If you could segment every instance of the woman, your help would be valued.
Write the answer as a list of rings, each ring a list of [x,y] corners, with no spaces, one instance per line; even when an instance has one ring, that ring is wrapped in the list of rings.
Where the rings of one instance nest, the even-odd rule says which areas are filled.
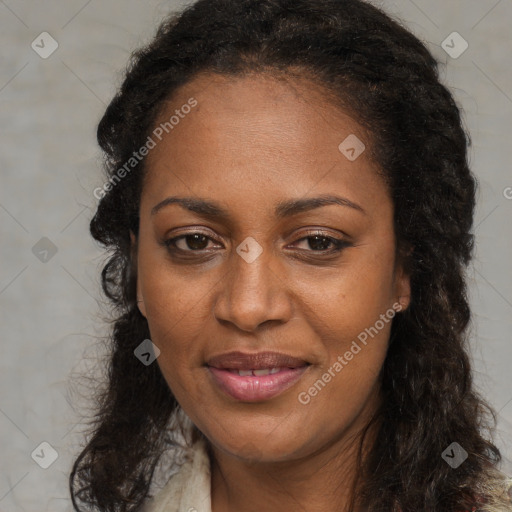
[[[107,182],[94,193],[101,199],[91,225],[92,236],[113,252],[102,274],[104,291],[117,307],[109,379],[89,442],[75,463],[70,481],[75,510],[172,512],[179,511],[217,512],[269,510],[340,511],[511,511],[507,479],[497,470],[501,453],[486,436],[488,406],[473,390],[465,333],[470,317],[464,275],[473,247],[472,225],[476,185],[467,163],[468,140],[454,98],[438,80],[436,61],[420,41],[381,11],[360,0],[199,0],[180,15],[165,20],[151,44],[136,53],[120,89],[99,124],[98,140],[106,155]],[[158,488],[156,474],[171,477],[163,489]]]

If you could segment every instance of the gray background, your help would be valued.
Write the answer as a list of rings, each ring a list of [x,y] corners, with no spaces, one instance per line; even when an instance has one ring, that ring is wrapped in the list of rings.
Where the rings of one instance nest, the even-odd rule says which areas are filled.
[[[1,255],[0,284],[2,355],[0,359],[0,429],[1,433],[0,512],[71,510],[66,484],[73,456],[78,451],[82,437],[84,409],[73,410],[71,403],[82,403],[80,397],[88,394],[71,375],[101,369],[98,359],[102,354],[101,337],[105,332],[98,275],[105,257],[88,236],[88,224],[97,202],[92,191],[103,183],[100,170],[100,155],[95,142],[96,124],[119,83],[130,52],[151,37],[162,15],[185,4],[177,1],[65,0],[0,0],[0,125],[2,130],[0,154],[1,183],[0,196]],[[481,183],[476,217],[477,255],[470,272],[471,297],[474,313],[472,344],[476,383],[499,413],[499,428],[496,440],[505,455],[504,471],[512,475],[512,345],[510,341],[512,310],[512,241],[510,225],[512,210],[511,136],[512,122],[512,43],[510,35],[512,0],[397,0],[377,3],[393,14],[398,15],[415,34],[427,42],[432,52],[443,62],[442,75],[463,108],[472,137],[471,164]],[[449,57],[440,44],[455,30],[469,43],[469,48],[458,58]],[[30,45],[45,30],[60,44],[50,58],[42,59]],[[57,451],[58,457],[48,469],[41,468],[30,455],[45,440]],[[32,250],[43,236],[49,238],[58,250],[45,264]],[[49,462],[50,450],[38,448],[39,460]]]

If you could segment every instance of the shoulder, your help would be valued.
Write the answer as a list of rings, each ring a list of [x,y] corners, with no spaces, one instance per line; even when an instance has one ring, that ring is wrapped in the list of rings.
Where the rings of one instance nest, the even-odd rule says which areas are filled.
[[[149,500],[141,512],[211,512],[211,502],[210,493],[211,489],[210,472],[210,463],[206,448],[206,441],[202,437],[188,449],[185,462],[181,465],[177,472],[172,475],[166,484],[155,497]]]

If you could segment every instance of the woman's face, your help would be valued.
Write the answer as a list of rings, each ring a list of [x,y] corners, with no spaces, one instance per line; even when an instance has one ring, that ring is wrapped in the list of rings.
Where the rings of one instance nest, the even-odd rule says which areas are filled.
[[[148,321],[152,340],[161,352],[157,360],[168,385],[186,413],[215,446],[230,454],[250,459],[256,446],[261,460],[289,460],[310,455],[337,440],[346,439],[367,421],[379,402],[378,376],[386,355],[392,318],[400,300],[404,309],[408,305],[409,281],[396,262],[392,203],[386,186],[357,140],[369,144],[360,125],[327,102],[321,91],[304,80],[280,81],[259,74],[236,79],[211,75],[197,77],[180,90],[154,127],[174,117],[171,123],[151,134],[155,144],[147,156],[147,178],[141,196],[139,236],[137,242],[139,308]],[[314,202],[318,197],[338,198],[338,202]],[[168,197],[193,199],[187,206]]]

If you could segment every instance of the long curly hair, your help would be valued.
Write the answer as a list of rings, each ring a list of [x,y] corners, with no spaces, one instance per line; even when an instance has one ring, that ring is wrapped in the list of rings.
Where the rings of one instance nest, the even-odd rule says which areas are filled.
[[[470,316],[464,272],[472,256],[474,240],[471,232],[475,202],[476,181],[469,168],[467,151],[470,141],[455,100],[439,79],[438,63],[421,41],[383,11],[361,0],[200,0],[164,20],[149,44],[133,53],[122,84],[99,123],[97,138],[105,156],[105,172],[112,186],[105,187],[90,226],[91,235],[111,252],[102,272],[102,286],[116,313],[111,334],[108,381],[98,397],[99,405],[86,446],[74,462],[69,486],[76,511],[134,512],[150,497],[152,477],[168,443],[169,422],[179,407],[156,363],[146,368],[134,355],[134,349],[150,335],[147,322],[137,308],[135,255],[131,247],[130,232],[138,234],[138,214],[145,162],[143,158],[121,181],[113,183],[114,175],[146,141],[158,116],[175,91],[200,73],[215,73],[235,77],[250,72],[302,74],[330,91],[329,99],[350,114],[370,135],[369,154],[386,178],[394,203],[394,227],[399,251],[410,274],[412,291],[410,308],[394,317],[387,357],[380,374],[384,400],[373,421],[378,421],[377,437],[368,456],[359,460],[358,500],[368,511],[445,512],[469,510],[479,501],[503,506],[491,483],[498,481],[500,453],[491,440],[496,414],[474,389],[467,345]],[[454,470],[440,456],[455,441],[469,454],[467,460]]]

